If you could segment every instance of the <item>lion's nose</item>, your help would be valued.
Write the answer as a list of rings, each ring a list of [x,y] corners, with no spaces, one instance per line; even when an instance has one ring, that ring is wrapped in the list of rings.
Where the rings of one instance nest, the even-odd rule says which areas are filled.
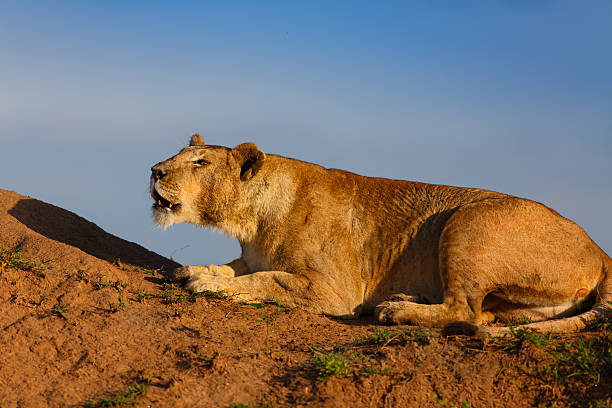
[[[153,178],[156,180],[160,180],[167,175],[165,174],[167,173],[162,172],[164,171],[160,169],[155,167],[152,167],[151,169]]]

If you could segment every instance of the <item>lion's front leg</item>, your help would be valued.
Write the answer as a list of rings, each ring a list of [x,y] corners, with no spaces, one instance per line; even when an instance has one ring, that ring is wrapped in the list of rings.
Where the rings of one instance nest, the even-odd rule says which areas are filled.
[[[227,264],[223,265],[210,265],[206,266],[200,265],[188,265],[178,268],[173,271],[173,279],[177,281],[183,281],[199,275],[207,275],[227,277],[234,277],[244,275],[250,272],[246,263],[240,257]]]
[[[278,301],[288,307],[299,307],[314,313],[319,313],[341,317],[355,317],[359,305],[355,305],[344,296],[339,296],[339,291],[333,290],[331,286],[322,280],[313,280],[306,276],[279,271],[265,271],[235,277],[217,276],[209,274],[192,274],[185,283],[186,288],[197,292],[210,291],[224,291],[233,300],[242,302],[263,301]]]

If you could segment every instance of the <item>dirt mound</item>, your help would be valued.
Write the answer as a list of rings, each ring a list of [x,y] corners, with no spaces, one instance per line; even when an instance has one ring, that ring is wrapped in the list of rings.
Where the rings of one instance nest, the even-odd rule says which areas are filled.
[[[612,338],[605,321],[595,331],[578,336],[558,337],[519,330],[513,336],[498,340],[461,337],[441,338],[438,333],[407,326],[383,328],[372,327],[373,320],[342,321],[288,309],[278,304],[237,305],[219,295],[199,296],[184,291],[166,281],[164,272],[177,266],[174,262],[112,235],[71,212],[13,192],[0,190],[0,350],[0,407],[132,405],[163,407],[371,407],[606,406],[611,403],[612,387],[611,356]]]

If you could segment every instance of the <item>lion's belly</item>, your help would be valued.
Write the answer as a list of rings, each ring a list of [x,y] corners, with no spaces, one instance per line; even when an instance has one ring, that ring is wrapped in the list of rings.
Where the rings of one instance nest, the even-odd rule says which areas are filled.
[[[443,288],[440,276],[437,254],[432,252],[426,257],[422,252],[418,257],[407,251],[398,260],[389,271],[378,271],[367,284],[364,299],[364,312],[371,311],[382,301],[393,295],[401,294],[413,297],[420,303],[436,304],[442,302],[443,296]]]

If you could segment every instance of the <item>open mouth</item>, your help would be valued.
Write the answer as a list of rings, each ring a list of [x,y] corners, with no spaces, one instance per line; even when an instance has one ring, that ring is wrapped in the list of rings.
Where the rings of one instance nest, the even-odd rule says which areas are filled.
[[[169,210],[177,210],[181,205],[177,203],[178,204],[174,204],[169,201],[163,197],[158,193],[156,189],[153,189],[152,194],[153,199],[155,200],[154,207],[157,208]]]

